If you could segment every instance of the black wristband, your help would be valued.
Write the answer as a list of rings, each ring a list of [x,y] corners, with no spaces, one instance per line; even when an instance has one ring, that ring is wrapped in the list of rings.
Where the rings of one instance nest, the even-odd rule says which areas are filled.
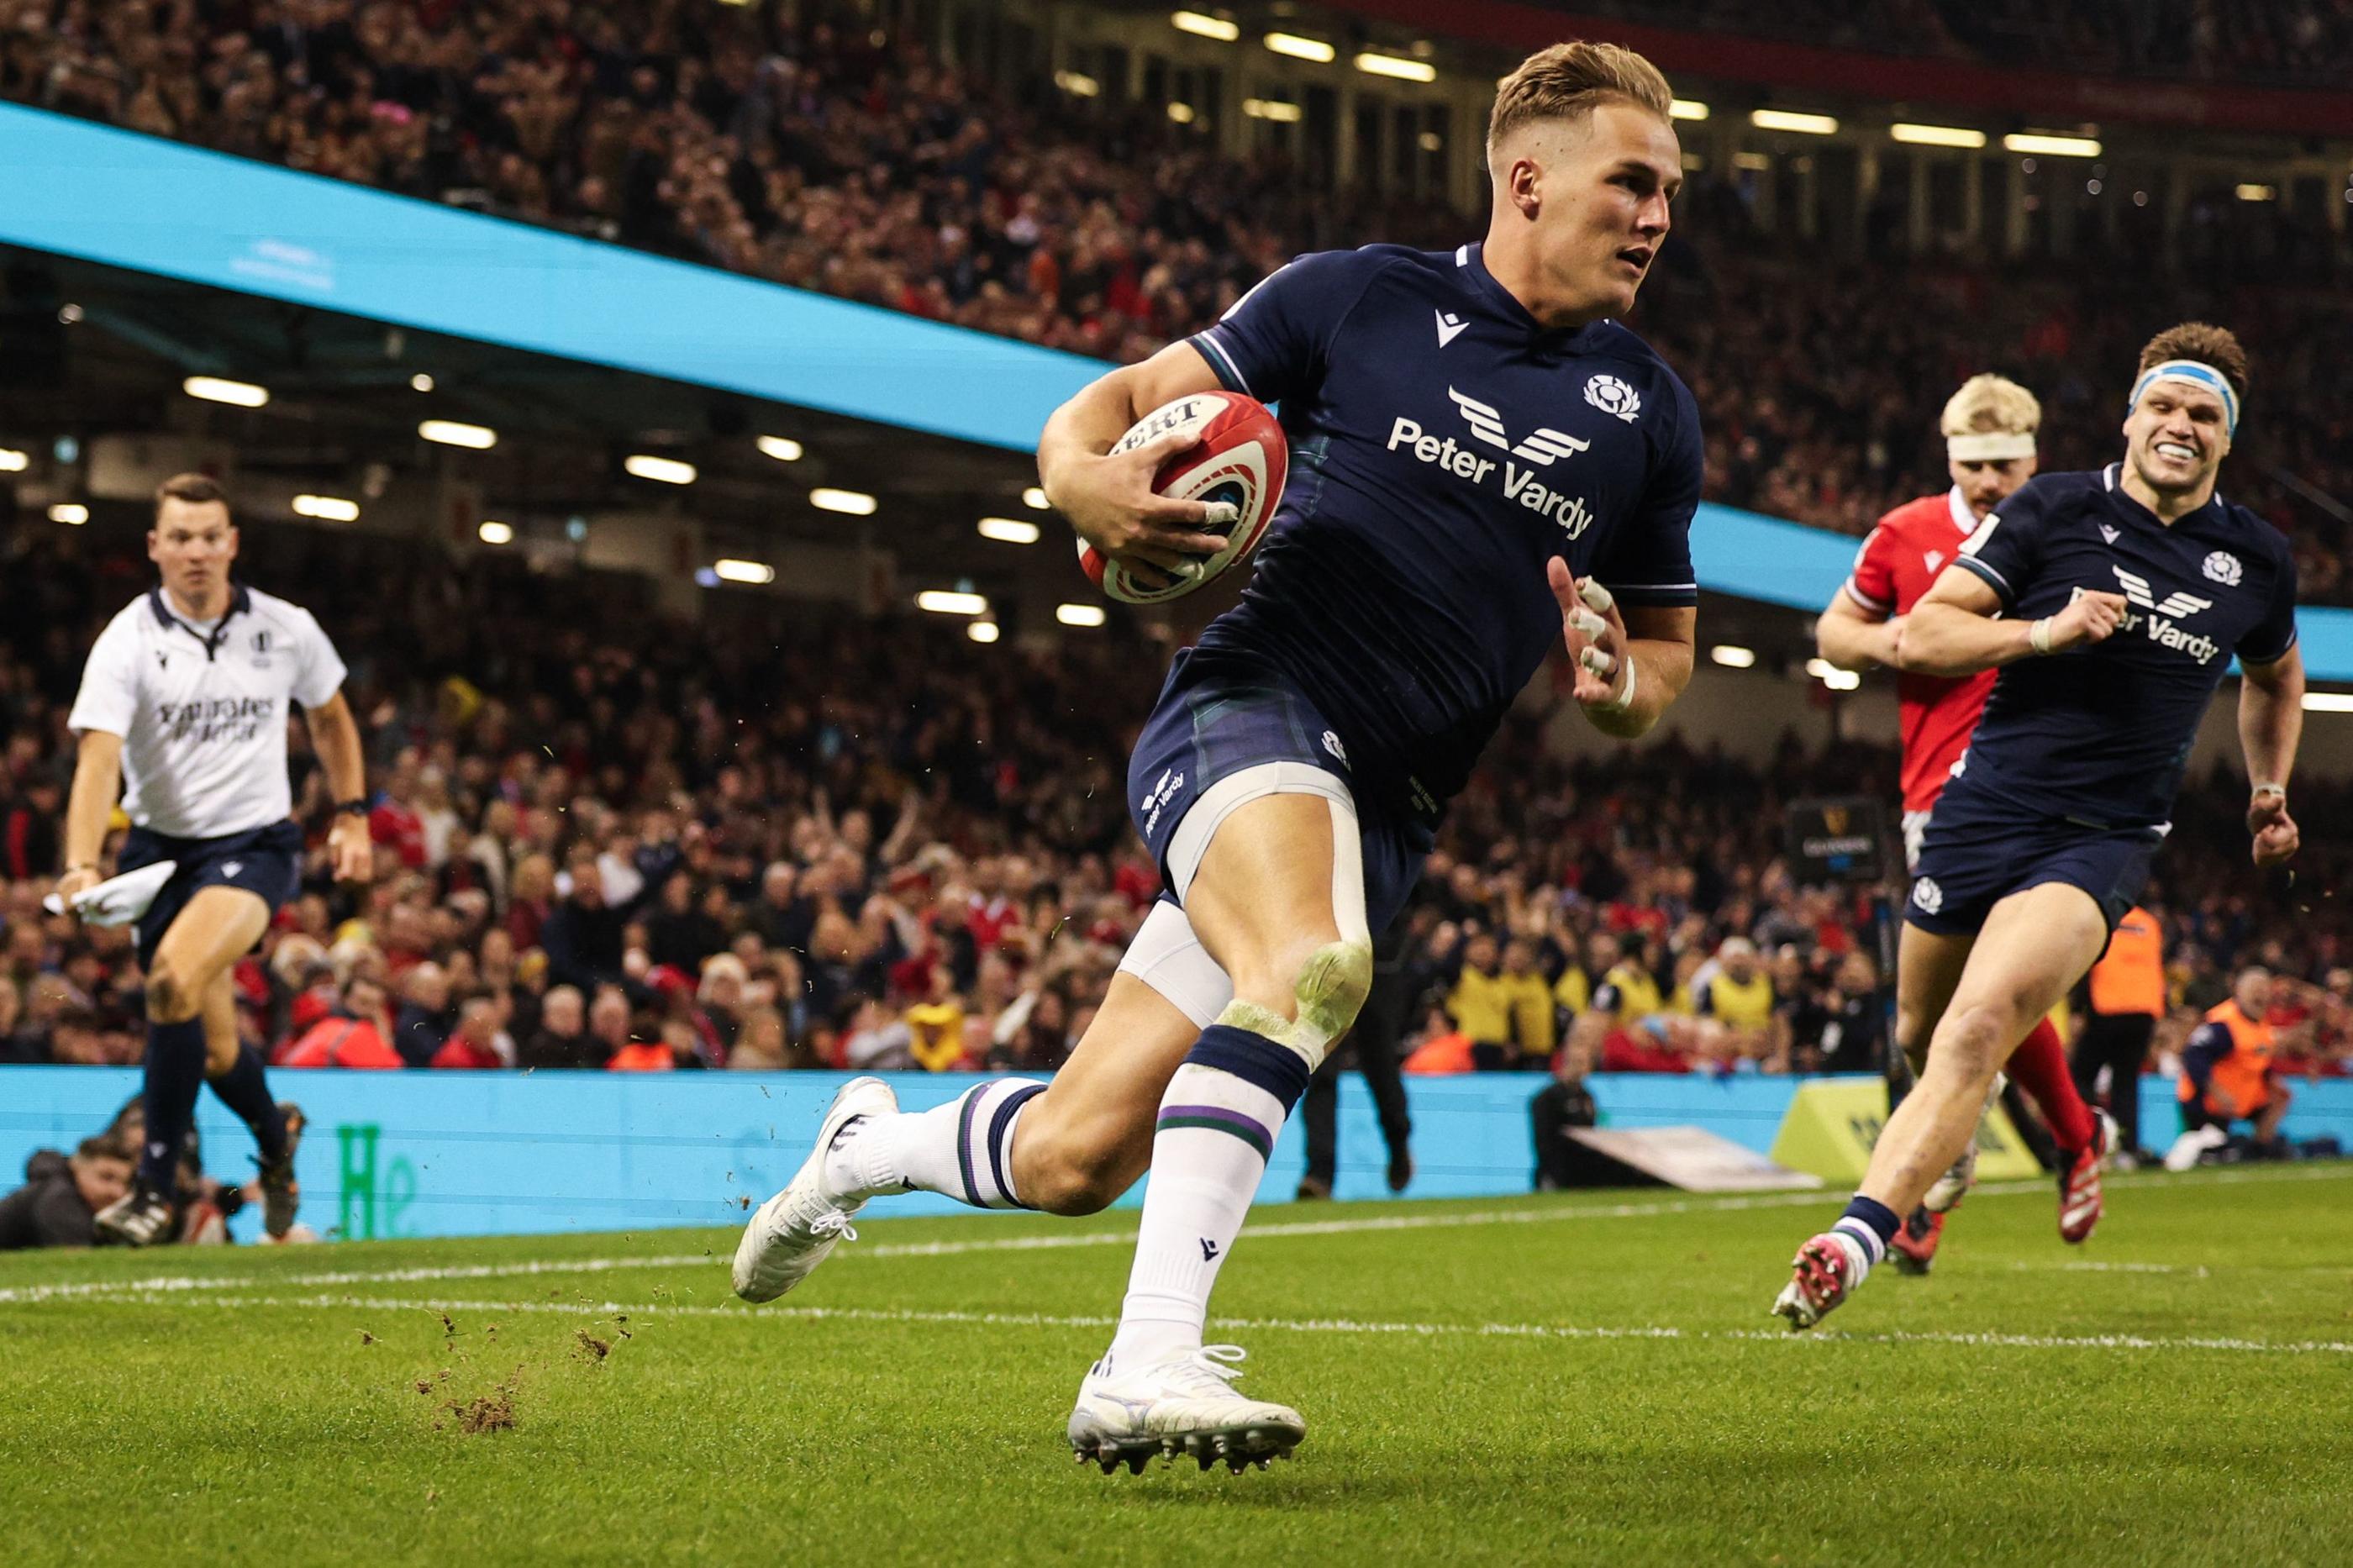
[[[334,803],[333,810],[336,815],[349,815],[364,817],[369,814],[369,808],[364,797],[352,800]]]

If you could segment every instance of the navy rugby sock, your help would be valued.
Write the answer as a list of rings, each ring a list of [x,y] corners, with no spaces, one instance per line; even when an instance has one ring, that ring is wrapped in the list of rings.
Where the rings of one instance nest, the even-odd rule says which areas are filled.
[[[251,1129],[263,1161],[273,1162],[284,1158],[287,1138],[284,1118],[269,1092],[261,1058],[251,1046],[242,1046],[236,1060],[228,1071],[209,1080],[216,1095]]]
[[[201,1018],[174,1023],[149,1022],[144,1069],[143,1104],[147,1140],[138,1163],[139,1179],[168,1195],[176,1191],[178,1163],[204,1078],[206,1048]]]

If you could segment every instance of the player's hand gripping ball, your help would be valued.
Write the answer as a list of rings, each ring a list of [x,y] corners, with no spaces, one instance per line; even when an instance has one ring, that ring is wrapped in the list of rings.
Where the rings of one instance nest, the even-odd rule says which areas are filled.
[[[1221,536],[1225,544],[1211,555],[1187,558],[1176,571],[1166,575],[1147,566],[1138,570],[1103,554],[1082,539],[1077,549],[1086,574],[1114,600],[1139,605],[1165,603],[1190,594],[1235,566],[1255,546],[1272,519],[1287,474],[1287,443],[1276,420],[1264,405],[1242,395],[1213,390],[1187,395],[1155,409],[1128,430],[1111,450],[1127,452],[1155,439],[1194,437],[1155,472],[1153,488],[1161,497],[1208,503],[1211,514],[1198,531]]]

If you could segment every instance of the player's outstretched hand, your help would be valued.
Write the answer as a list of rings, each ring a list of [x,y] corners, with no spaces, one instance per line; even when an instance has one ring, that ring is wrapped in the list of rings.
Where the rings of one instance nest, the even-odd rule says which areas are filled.
[[[1621,616],[1608,589],[1591,578],[1580,583],[1558,556],[1547,561],[1547,579],[1563,616],[1564,637],[1573,663],[1575,700],[1584,706],[1599,706],[1612,701],[1624,689],[1627,634]]]
[[[2248,826],[2253,837],[2253,860],[2259,867],[2269,868],[2285,863],[2295,854],[2300,845],[2300,829],[2289,815],[2284,795],[2268,790],[2253,797],[2247,815]]]
[[[2096,645],[2114,634],[2126,612],[2126,600],[2119,594],[2102,591],[2087,591],[2052,618],[2051,650],[2055,653],[2077,647]]]
[[[1060,477],[1050,499],[1082,538],[1102,553],[1131,568],[1141,564],[1173,578],[1190,564],[1224,548],[1225,539],[1203,530],[1204,525],[1229,526],[1239,519],[1231,505],[1163,498],[1154,488],[1155,477],[1164,464],[1198,444],[1198,436],[1176,429],[1126,452],[1072,459]]]
[[[349,815],[338,815],[330,830],[328,843],[333,878],[339,882],[365,883],[372,879],[372,847],[368,822],[364,818]]]

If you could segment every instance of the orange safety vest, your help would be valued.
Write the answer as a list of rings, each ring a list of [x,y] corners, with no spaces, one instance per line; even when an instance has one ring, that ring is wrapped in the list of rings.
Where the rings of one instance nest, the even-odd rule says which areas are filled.
[[[2206,1021],[2221,1025],[2232,1038],[2232,1050],[2216,1063],[2211,1074],[2210,1086],[2221,1088],[2232,1096],[2239,1117],[2249,1117],[2268,1103],[2274,1045],[2273,1031],[2268,1023],[2248,1019],[2232,998],[2207,1011]],[[2179,1081],[2178,1099],[2185,1104],[2199,1099],[2199,1089],[2185,1068]]]
[[[2091,1010],[2103,1015],[2138,1014],[2160,1017],[2165,1011],[2166,991],[2161,931],[2157,919],[2145,910],[2135,906],[2116,926],[2106,951],[2090,972]]]

